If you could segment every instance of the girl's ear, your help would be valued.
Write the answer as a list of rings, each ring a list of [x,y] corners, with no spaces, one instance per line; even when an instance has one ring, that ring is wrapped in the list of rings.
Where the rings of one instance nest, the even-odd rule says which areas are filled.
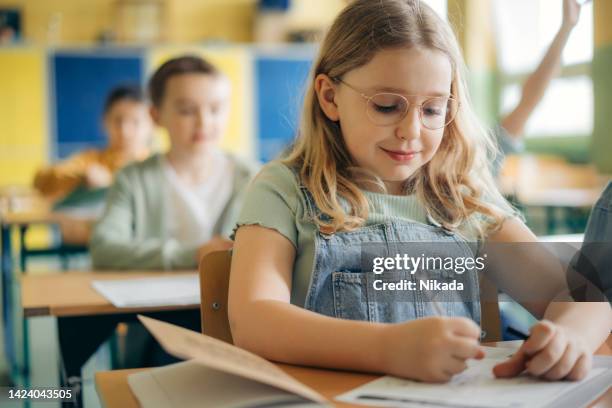
[[[314,81],[314,85],[319,104],[326,116],[331,120],[335,122],[339,120],[338,108],[335,102],[336,92],[336,88],[335,84],[331,78],[324,74],[319,74]]]
[[[160,113],[158,108],[152,105],[151,104],[149,111],[151,117],[155,125],[160,126]]]

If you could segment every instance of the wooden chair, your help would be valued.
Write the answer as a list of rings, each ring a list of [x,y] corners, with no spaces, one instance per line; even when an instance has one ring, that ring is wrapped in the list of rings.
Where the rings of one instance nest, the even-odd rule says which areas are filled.
[[[221,251],[208,254],[201,260],[199,270],[201,298],[201,324],[203,333],[226,342],[233,344],[228,315],[228,295],[231,258],[231,251]],[[482,279],[480,283],[481,288],[482,328],[485,334],[483,341],[491,342],[501,340],[501,330],[499,310],[497,299],[497,288],[491,283]]]
[[[233,345],[233,341],[230,329],[228,315],[228,297],[229,281],[231,261],[231,251],[219,251],[208,254],[201,260],[199,269],[201,300],[201,325],[203,334],[205,334],[229,343]]]

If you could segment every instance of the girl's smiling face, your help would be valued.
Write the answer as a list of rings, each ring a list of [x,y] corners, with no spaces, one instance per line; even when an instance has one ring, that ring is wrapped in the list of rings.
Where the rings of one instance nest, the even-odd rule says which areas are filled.
[[[431,160],[442,140],[444,129],[430,130],[422,125],[418,106],[429,97],[450,95],[452,76],[451,63],[446,55],[438,51],[415,47],[387,49],[380,51],[366,64],[347,73],[341,78],[342,82],[335,82],[323,73],[315,79],[315,87],[320,105],[328,118],[339,123],[347,150],[357,165],[373,172],[384,181],[389,193],[401,195],[403,183],[417,170]],[[393,125],[381,126],[374,124],[366,113],[367,100],[360,93],[369,96],[379,93],[395,93],[405,96],[410,104],[407,114],[400,122]]]

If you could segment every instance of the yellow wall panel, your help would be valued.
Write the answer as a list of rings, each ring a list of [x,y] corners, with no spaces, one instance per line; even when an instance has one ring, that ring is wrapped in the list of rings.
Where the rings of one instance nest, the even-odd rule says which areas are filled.
[[[252,78],[252,56],[246,48],[237,46],[219,48],[213,47],[208,48],[200,47],[180,47],[158,47],[151,50],[148,63],[148,77],[150,77],[156,68],[164,62],[171,58],[186,54],[199,55],[212,63],[228,76],[232,84],[232,91],[231,110],[229,122],[222,144],[223,148],[240,155],[251,158],[255,156],[254,147],[253,100],[252,91],[253,87]]]
[[[45,54],[43,50],[34,48],[7,48],[0,51],[0,186],[12,184],[29,185],[36,169],[46,161],[47,151],[47,142],[46,79]]]
[[[0,6],[17,8],[22,11],[24,36],[28,42],[48,45],[89,44],[95,43],[101,33],[111,30],[120,31],[118,26],[119,0],[0,0]],[[163,15],[160,30],[162,40],[170,42],[194,42],[208,39],[241,42],[251,41],[256,8],[256,0],[164,0],[162,4]],[[124,4],[130,3],[126,0],[122,0]]]
[[[610,23],[610,19],[612,19],[612,2],[608,0],[595,0],[594,3],[594,11],[593,9],[595,23],[594,26],[594,42],[596,48],[612,45],[612,26]]]

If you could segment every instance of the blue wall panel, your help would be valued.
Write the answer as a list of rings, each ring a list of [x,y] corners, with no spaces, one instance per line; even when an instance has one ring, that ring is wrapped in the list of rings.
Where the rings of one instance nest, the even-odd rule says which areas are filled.
[[[257,110],[256,114],[259,155],[260,159],[265,162],[275,158],[295,137],[301,109],[305,84],[312,61],[311,57],[302,55],[296,58],[289,56],[278,57],[258,56],[255,63],[255,80],[257,104]]]
[[[121,51],[88,50],[81,52],[57,52],[51,56],[52,91],[51,96],[52,116],[55,157],[62,158],[82,149],[94,147],[102,147],[106,145],[106,138],[103,131],[102,118],[103,107],[106,97],[111,89],[121,84],[143,84],[143,54],[138,51],[129,52]]]

